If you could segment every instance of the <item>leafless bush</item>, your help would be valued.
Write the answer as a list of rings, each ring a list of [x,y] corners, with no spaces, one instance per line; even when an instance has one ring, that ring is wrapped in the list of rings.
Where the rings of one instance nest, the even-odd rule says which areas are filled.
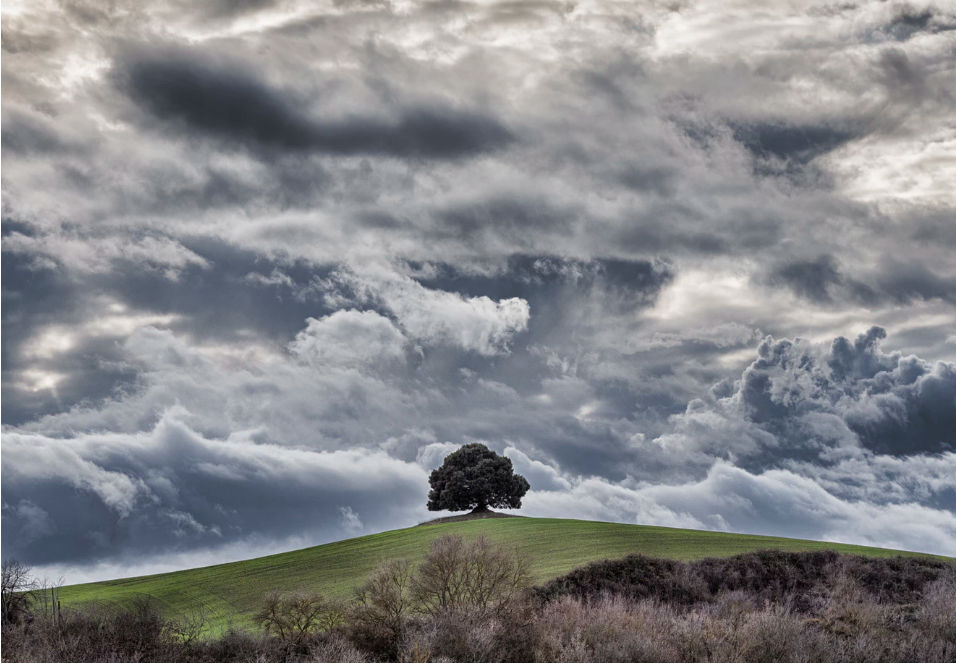
[[[186,651],[189,656],[187,661],[206,662],[251,662],[282,661],[276,652],[276,643],[274,639],[259,637],[244,631],[231,628],[218,638],[203,640]]]
[[[606,594],[591,601],[565,596],[545,606],[539,613],[534,627],[535,631],[534,660],[539,661],[570,662],[615,661],[680,661],[680,652],[676,646],[673,621],[675,615],[672,609],[649,601],[636,602],[616,596]]]
[[[0,610],[2,610],[2,624],[18,623],[24,620],[30,613],[37,598],[37,592],[40,587],[39,581],[33,575],[30,567],[25,565],[14,559],[9,559],[2,562],[2,580],[0,580]]]
[[[921,628],[929,632],[934,632],[941,638],[956,644],[956,579],[950,578],[936,580],[926,591],[915,617]]]
[[[351,639],[356,646],[379,657],[395,659],[413,609],[410,594],[412,572],[410,563],[405,560],[386,561],[376,569],[356,592],[356,601],[350,616],[348,628]]]
[[[442,658],[472,661],[510,658],[509,653],[530,652],[530,633],[525,629],[533,620],[527,592],[532,582],[528,562],[516,552],[494,544],[482,537],[467,543],[459,536],[447,536],[435,541],[416,571],[405,561],[392,561],[378,568],[358,591],[356,604],[350,616],[349,633],[355,645],[379,657],[403,657],[410,660]]]
[[[139,598],[123,609],[102,605],[91,605],[79,610],[64,610],[58,620],[41,614],[29,624],[5,626],[3,634],[3,659],[13,661],[100,661],[104,662],[125,661],[175,661],[182,647],[170,638],[168,626],[147,598]]]
[[[115,615],[111,621],[106,621],[105,625],[111,629],[111,640],[121,651],[134,654],[155,651],[165,644],[168,633],[168,625],[160,613],[154,602],[149,596],[137,598],[130,603],[129,608]]]
[[[253,620],[267,632],[277,636],[281,641],[297,646],[303,643],[310,635],[319,630],[334,628],[343,618],[339,603],[328,602],[320,593],[282,593],[274,590],[265,597],[259,610],[253,615]]]
[[[177,642],[188,648],[202,639],[208,631],[209,619],[207,611],[203,607],[175,617],[168,620],[166,628],[169,635]]]
[[[770,603],[760,593],[739,590],[721,593],[711,601],[689,607],[610,595],[582,598],[564,594],[539,608],[535,624],[535,661],[835,661],[956,661],[956,585],[947,574],[927,587],[916,604],[882,603],[853,573],[852,566],[834,578],[834,585],[816,599],[813,613],[794,611],[793,602]]]
[[[526,662],[534,659],[534,609],[530,603],[512,604],[509,614],[500,617],[478,609],[447,610],[439,614],[410,622],[403,641],[400,656],[403,661]]]
[[[416,611],[431,616],[437,616],[450,612],[466,612],[491,617],[502,617],[514,609],[532,585],[529,562],[516,551],[494,544],[482,535],[472,542],[465,542],[461,536],[444,536],[435,541],[411,581],[410,588]]]
[[[333,634],[311,645],[307,662],[334,662],[351,663],[368,661],[367,656],[356,648],[344,636]]]

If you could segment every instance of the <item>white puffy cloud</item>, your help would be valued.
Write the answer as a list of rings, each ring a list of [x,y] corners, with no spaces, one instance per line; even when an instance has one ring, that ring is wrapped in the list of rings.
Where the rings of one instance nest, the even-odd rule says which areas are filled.
[[[388,319],[372,311],[341,310],[320,319],[309,318],[305,327],[288,346],[294,355],[318,369],[329,368],[359,368],[402,361],[407,343],[404,334]]]
[[[340,271],[335,276],[335,281],[329,284],[329,298],[335,301],[343,297],[337,291],[342,285],[351,290],[358,301],[377,301],[394,314],[399,323],[409,336],[425,345],[451,345],[486,356],[507,353],[513,336],[527,328],[530,312],[528,302],[520,298],[508,298],[496,301],[486,296],[466,297],[456,293],[428,288],[406,275],[382,268],[366,268],[360,272]]]
[[[352,510],[349,506],[339,508],[342,526],[346,533],[353,536],[363,532],[364,526],[358,514]]]

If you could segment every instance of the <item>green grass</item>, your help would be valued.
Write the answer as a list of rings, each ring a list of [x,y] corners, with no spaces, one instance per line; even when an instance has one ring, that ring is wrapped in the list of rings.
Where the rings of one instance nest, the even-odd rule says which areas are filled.
[[[488,519],[423,526],[391,531],[244,561],[161,574],[63,587],[60,600],[67,606],[92,601],[119,602],[143,595],[153,596],[163,610],[171,614],[203,608],[211,618],[215,633],[231,624],[240,627],[249,626],[249,618],[264,595],[271,590],[318,590],[330,596],[349,596],[375,566],[389,558],[421,559],[432,541],[444,534],[455,533],[471,538],[483,533],[494,541],[517,546],[531,557],[534,575],[539,582],[558,576],[590,561],[621,557],[633,553],[684,560],[730,555],[767,548],[794,551],[827,549],[876,556],[900,555],[900,551],[804,540],[563,519],[516,518],[512,519]]]

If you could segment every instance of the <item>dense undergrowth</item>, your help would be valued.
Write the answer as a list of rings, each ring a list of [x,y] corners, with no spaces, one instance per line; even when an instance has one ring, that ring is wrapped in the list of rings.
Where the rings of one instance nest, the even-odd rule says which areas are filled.
[[[63,612],[56,622],[42,613],[25,613],[3,626],[2,654],[5,661],[197,661],[220,662],[269,661],[584,661],[956,661],[956,566],[924,558],[871,558],[825,551],[801,553],[767,551],[688,563],[637,556],[592,564],[533,588],[521,557],[485,542],[467,545],[457,538],[442,538],[419,568],[395,560],[376,571],[349,605],[326,602],[317,596],[270,596],[259,616],[263,632],[230,631],[217,638],[204,637],[202,616],[162,617],[146,599],[122,608],[95,605]]]

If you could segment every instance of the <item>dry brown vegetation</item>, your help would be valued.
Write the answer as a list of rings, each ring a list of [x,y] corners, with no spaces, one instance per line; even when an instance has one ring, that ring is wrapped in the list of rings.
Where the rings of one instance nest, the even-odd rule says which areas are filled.
[[[259,611],[253,617],[254,622],[262,627],[266,633],[274,635],[280,640],[298,646],[316,631],[330,632],[345,622],[347,609],[344,603],[327,599],[319,593],[281,593],[274,590],[266,596]]]
[[[314,595],[268,595],[257,618],[265,629],[260,635],[231,631],[218,638],[202,638],[203,616],[170,620],[161,617],[147,601],[117,611],[98,606],[64,613],[56,625],[41,612],[3,626],[3,658],[8,661],[505,661],[587,662],[614,661],[956,661],[956,566],[921,558],[875,559],[827,552],[789,553],[771,551],[686,563],[635,556],[589,565],[539,587],[531,587],[526,562],[517,553],[481,539],[471,542],[449,536],[436,541],[423,563],[415,567],[406,561],[388,561],[372,574],[347,607]]]

